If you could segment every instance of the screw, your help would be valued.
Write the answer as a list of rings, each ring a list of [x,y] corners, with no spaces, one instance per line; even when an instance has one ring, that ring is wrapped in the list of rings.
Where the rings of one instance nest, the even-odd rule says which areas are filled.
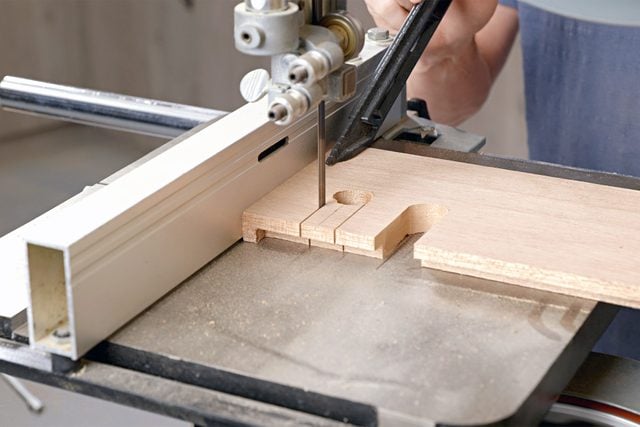
[[[288,114],[286,107],[280,104],[274,104],[268,113],[268,116],[271,121],[276,122],[281,120],[285,118]]]
[[[289,80],[293,83],[303,83],[309,78],[307,70],[304,67],[300,66],[296,66],[290,71]]]
[[[53,332],[53,336],[58,339],[66,339],[70,338],[71,334],[69,329],[67,328],[69,327],[62,327],[57,329]]]
[[[373,28],[372,28],[367,31],[367,36],[370,40],[375,41],[384,41],[388,39],[390,35],[389,30],[383,28],[377,27]]]

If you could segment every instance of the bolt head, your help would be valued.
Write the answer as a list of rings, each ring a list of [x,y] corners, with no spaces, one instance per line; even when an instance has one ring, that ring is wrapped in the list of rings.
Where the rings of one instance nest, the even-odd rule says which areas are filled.
[[[367,38],[373,41],[383,41],[388,40],[390,35],[389,30],[383,28],[377,27],[373,28],[372,28],[367,31]]]
[[[53,331],[53,337],[59,340],[65,340],[69,339],[71,335],[70,331],[68,327],[61,327]]]

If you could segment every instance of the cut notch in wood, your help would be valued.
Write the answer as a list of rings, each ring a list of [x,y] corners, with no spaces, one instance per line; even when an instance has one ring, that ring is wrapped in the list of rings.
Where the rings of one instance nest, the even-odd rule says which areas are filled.
[[[266,237],[274,237],[296,242],[384,259],[394,252],[406,236],[426,232],[448,212],[447,208],[441,205],[424,203],[411,205],[402,210],[400,214],[376,234],[365,239],[361,234],[351,232],[342,227],[345,223],[361,221],[367,214],[359,215],[360,211],[368,205],[375,198],[373,192],[362,190],[349,189],[335,192],[331,201],[321,208],[315,211],[298,223],[254,214],[249,209],[245,214],[243,223],[246,232],[245,241],[257,242]]]
[[[301,224],[300,237],[308,239],[312,242],[323,244],[336,245],[336,230],[346,221],[354,215],[363,207],[373,199],[374,195],[370,192],[359,190],[344,190],[335,193],[331,201],[315,212]]]
[[[416,204],[409,206],[388,225],[371,239],[363,239],[362,235],[352,232],[348,228],[336,230],[336,244],[344,245],[345,251],[366,255],[370,251],[369,256],[385,259],[390,256],[407,236],[422,233],[426,233],[438,222],[447,215],[448,210],[445,206],[436,204]],[[354,217],[352,221],[358,221],[363,219]]]

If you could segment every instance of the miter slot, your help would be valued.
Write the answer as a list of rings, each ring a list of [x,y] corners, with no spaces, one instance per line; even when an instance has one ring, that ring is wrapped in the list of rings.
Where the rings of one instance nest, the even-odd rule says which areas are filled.
[[[31,336],[34,340],[33,344],[50,352],[67,356],[71,351],[71,329],[69,324],[64,259],[64,255],[62,251],[28,243],[29,276],[31,285],[30,291],[31,307]]]

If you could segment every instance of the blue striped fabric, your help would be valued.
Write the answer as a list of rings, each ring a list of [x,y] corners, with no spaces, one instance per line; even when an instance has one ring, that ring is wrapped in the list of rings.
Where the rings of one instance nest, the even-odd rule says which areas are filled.
[[[518,1],[516,0],[500,0],[499,3],[506,6],[518,9]]]
[[[614,8],[619,4],[620,10],[609,11],[606,19],[599,20],[587,7],[569,14],[565,3],[561,12],[550,11],[550,2],[536,1],[499,0],[502,5],[518,8],[523,53],[526,102],[526,113],[530,154],[531,159],[597,170],[640,176],[640,26],[628,24],[638,20],[640,5],[629,14],[629,0],[612,0],[601,7]],[[640,310],[623,309],[611,325],[594,350],[640,360]],[[573,16],[590,16],[589,20],[577,18]],[[618,16],[619,24],[611,21]],[[578,9],[581,2],[575,2]]]

